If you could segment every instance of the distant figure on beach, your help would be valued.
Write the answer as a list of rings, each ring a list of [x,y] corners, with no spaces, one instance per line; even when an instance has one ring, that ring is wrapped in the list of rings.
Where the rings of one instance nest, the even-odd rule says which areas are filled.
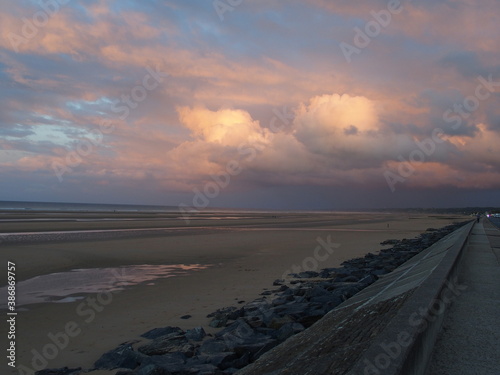
[[[477,222],[479,223],[481,215],[479,213],[475,216],[477,217]]]

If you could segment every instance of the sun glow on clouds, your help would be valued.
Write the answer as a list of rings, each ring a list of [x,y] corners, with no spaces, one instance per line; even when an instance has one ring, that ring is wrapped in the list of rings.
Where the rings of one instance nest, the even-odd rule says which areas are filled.
[[[203,107],[197,107],[192,109],[187,107],[180,107],[178,110],[180,122],[193,132],[193,134],[204,141],[212,143],[217,143],[224,146],[238,146],[247,143],[265,142],[267,130],[260,127],[258,121],[253,120],[248,112],[241,110],[227,109],[223,109],[216,111],[211,111]]]
[[[297,111],[294,123],[296,136],[311,150],[320,153],[334,153],[341,148],[352,149],[362,146],[368,137],[375,137],[379,131],[378,124],[378,117],[374,103],[364,97],[334,94],[318,96],[311,99],[308,105],[301,104]]]

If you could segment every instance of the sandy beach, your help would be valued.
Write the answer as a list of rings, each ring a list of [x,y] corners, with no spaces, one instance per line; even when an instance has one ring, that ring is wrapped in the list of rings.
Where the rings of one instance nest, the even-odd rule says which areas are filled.
[[[79,269],[130,266],[135,265],[204,265],[208,267],[178,276],[156,279],[152,282],[141,283],[111,294],[111,299],[88,305],[88,298],[97,295],[81,295],[86,298],[68,303],[43,303],[24,306],[18,309],[16,338],[17,364],[32,368],[34,355],[51,342],[50,335],[65,331],[69,322],[78,328],[66,347],[58,351],[53,359],[47,360],[47,368],[67,366],[89,368],[106,351],[114,348],[121,343],[140,339],[139,335],[153,328],[172,325],[187,329],[202,325],[209,333],[207,314],[219,308],[257,299],[264,288],[272,289],[272,282],[289,270],[308,267],[315,258],[318,269],[338,266],[342,261],[382,249],[380,242],[387,239],[413,238],[430,227],[437,228],[469,218],[464,216],[378,213],[297,213],[280,214],[266,213],[217,214],[200,217],[187,223],[173,214],[119,214],[87,213],[83,214],[33,213],[13,214],[0,214],[2,233],[51,231],[128,229],[123,237],[100,239],[97,232],[94,240],[69,240],[62,234],[60,241],[28,241],[16,243],[5,241],[1,244],[3,259],[16,263],[16,275],[18,283],[40,275]],[[327,256],[315,257],[315,249],[322,243],[335,243],[334,250]],[[1,271],[1,286],[5,286],[6,266]],[[134,228],[156,228],[156,231],[134,232]],[[184,315],[192,315],[190,319],[180,319]],[[6,367],[8,373],[19,373]]]

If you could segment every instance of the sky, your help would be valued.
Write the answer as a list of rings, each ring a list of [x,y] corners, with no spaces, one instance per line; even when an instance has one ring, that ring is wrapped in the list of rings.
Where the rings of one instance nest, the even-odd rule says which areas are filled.
[[[0,1],[0,200],[149,204],[201,208],[216,207],[276,209],[351,209],[374,208],[487,206],[500,205],[500,2],[496,0],[357,0],[189,0],[82,0]]]

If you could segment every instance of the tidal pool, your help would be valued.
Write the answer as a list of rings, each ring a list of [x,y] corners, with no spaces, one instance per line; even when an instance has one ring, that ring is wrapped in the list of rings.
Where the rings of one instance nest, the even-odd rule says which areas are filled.
[[[127,287],[143,283],[150,286],[154,284],[153,280],[184,275],[190,272],[206,269],[209,265],[194,264],[190,265],[183,264],[173,265],[149,265],[145,264],[110,268],[75,269],[70,271],[42,275],[16,283],[16,307],[39,303],[51,302],[56,303],[66,303],[85,298],[86,294],[111,292],[123,290]],[[7,286],[0,288],[0,309],[7,309]]]

